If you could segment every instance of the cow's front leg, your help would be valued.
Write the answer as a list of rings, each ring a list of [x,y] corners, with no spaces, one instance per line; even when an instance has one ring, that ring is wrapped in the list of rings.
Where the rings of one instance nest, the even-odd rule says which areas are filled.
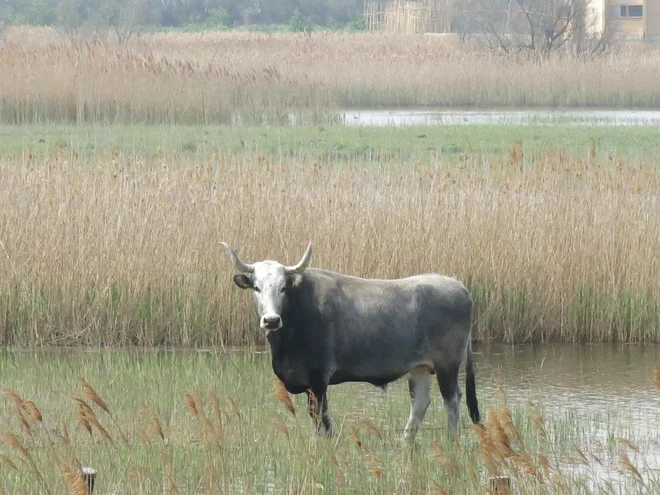
[[[308,403],[308,411],[315,423],[317,434],[323,436],[330,436],[334,435],[334,429],[328,408],[327,391],[327,385],[317,386],[312,389],[307,389]]]

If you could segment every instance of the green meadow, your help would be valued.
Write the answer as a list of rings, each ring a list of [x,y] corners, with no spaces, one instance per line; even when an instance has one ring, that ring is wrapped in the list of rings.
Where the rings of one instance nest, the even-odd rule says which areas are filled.
[[[40,158],[57,151],[81,160],[103,159],[118,151],[128,157],[160,158],[165,154],[188,158],[205,159],[211,154],[246,155],[264,154],[283,159],[299,158],[329,161],[358,160],[368,162],[382,160],[393,162],[440,161],[482,157],[486,159],[497,160],[510,154],[519,145],[531,158],[540,153],[559,151],[586,158],[592,149],[601,157],[617,156],[635,160],[652,160],[660,151],[660,128],[655,126],[612,126],[548,125],[498,125],[371,127],[351,127],[330,123],[325,125],[96,125],[89,124],[69,125],[59,124],[0,126],[0,154],[5,156],[31,153]]]

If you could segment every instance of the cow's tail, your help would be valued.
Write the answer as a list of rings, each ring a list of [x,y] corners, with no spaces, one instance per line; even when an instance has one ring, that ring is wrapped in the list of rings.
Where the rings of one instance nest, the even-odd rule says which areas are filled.
[[[466,401],[470,416],[474,424],[480,424],[480,414],[478,406],[478,402],[476,392],[475,377],[473,365],[473,358],[471,338],[470,336],[467,343],[466,362],[465,370],[466,372]]]

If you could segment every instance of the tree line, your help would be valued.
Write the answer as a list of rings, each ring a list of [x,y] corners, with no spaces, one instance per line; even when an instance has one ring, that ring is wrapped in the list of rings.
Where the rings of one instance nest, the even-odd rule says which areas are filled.
[[[290,31],[309,31],[321,26],[332,29],[364,30],[364,0],[0,0],[0,27],[17,24],[52,26],[81,32],[111,30],[121,42],[144,30],[179,29],[192,31],[229,29],[244,26],[254,29],[271,29],[275,26]],[[451,11],[451,31],[494,51],[548,53],[561,50],[578,56],[599,54],[607,51],[613,42],[614,30],[606,15],[602,20],[592,14],[591,0],[451,0],[447,3]]]
[[[0,26],[15,25],[36,25],[78,29],[86,27],[95,28],[127,28],[132,26],[181,29],[219,29],[246,26],[263,26],[282,25],[300,31],[319,26],[334,28],[349,26],[360,29],[364,0],[0,0]]]

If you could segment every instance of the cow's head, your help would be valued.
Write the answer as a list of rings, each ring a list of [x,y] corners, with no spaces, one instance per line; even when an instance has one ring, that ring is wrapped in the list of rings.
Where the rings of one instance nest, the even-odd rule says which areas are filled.
[[[300,262],[293,266],[285,266],[275,261],[267,260],[250,264],[242,262],[232,247],[221,241],[239,274],[233,276],[233,281],[240,289],[252,289],[260,322],[260,327],[268,332],[277,330],[282,327],[282,314],[287,302],[287,291],[299,284],[302,279],[302,274],[309,264],[311,258],[312,246],[310,242]]]

